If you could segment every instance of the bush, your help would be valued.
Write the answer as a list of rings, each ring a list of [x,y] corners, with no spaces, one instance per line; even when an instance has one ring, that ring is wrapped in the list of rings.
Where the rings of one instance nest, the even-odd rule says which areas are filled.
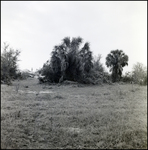
[[[22,80],[26,80],[29,76],[29,73],[25,71],[21,72],[21,78]]]
[[[131,83],[133,80],[132,73],[130,72],[126,72],[124,76],[122,76],[121,81],[124,82]]]
[[[38,77],[40,85],[42,83],[46,83],[48,80],[44,77],[40,77],[42,76]]]

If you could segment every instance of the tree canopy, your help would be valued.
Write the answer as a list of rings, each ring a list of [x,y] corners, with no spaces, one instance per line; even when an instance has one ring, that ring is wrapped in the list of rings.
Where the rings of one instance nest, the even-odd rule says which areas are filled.
[[[147,70],[146,65],[145,67],[142,63],[138,62],[137,63],[133,65],[132,76],[133,74],[133,79],[135,83],[140,83],[141,79],[142,80],[146,83],[144,84],[147,84]]]
[[[88,42],[87,41],[81,49],[80,46],[81,46],[83,39],[80,37],[70,39],[70,37],[66,37],[61,41],[63,42],[59,45],[54,46],[53,50],[51,54],[51,59],[49,64],[44,64],[44,68],[48,66],[48,70],[50,70],[47,75],[44,70],[44,72],[43,74],[48,78],[52,78],[49,76],[49,72],[53,74],[54,78],[54,82],[61,82],[64,80],[78,81],[81,77],[81,79],[88,73],[89,73],[93,66],[93,62],[92,61],[93,57],[92,56],[92,52],[90,51],[90,47]]]
[[[127,65],[128,65],[128,61],[129,59],[127,55],[121,50],[120,50],[116,49],[118,50],[113,50],[107,55],[106,60],[106,66],[110,68],[110,72],[112,72],[112,81],[115,82],[119,80],[120,80],[122,74],[123,68],[124,67]]]

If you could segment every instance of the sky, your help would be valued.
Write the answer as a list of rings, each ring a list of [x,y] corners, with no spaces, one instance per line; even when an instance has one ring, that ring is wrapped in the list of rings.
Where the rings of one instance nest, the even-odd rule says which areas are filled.
[[[59,45],[62,41],[63,38],[68,37],[72,38],[80,36],[83,40],[82,47],[86,42],[90,42],[90,49],[93,53],[93,56],[97,56],[100,54],[102,55],[101,62],[106,69],[108,72],[108,70],[105,64],[107,54],[109,54],[111,50],[115,50],[118,49],[123,51],[129,57],[128,66],[123,67],[123,73],[127,72],[132,70],[133,65],[139,62],[147,66],[147,1],[1,1],[1,54],[3,50],[3,43],[6,42],[13,48],[21,51],[19,58],[20,61],[18,63],[21,70],[27,69],[35,71],[41,68],[46,61],[50,59],[52,50],[55,45]]]

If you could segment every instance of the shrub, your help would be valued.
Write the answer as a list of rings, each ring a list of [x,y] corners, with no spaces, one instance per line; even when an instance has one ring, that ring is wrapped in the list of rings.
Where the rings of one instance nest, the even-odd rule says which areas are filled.
[[[125,75],[122,76],[121,81],[129,83],[133,81],[133,79],[132,72],[126,72]]]
[[[39,76],[38,78],[39,80],[40,85],[42,83],[46,83],[47,81],[48,80],[44,77]]]

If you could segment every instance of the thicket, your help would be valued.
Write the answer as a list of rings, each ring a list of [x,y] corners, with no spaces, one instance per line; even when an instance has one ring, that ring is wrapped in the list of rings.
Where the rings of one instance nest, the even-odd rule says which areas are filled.
[[[70,39],[70,37],[66,37],[61,41],[63,42],[59,45],[54,46],[54,48],[51,54],[51,59],[46,62],[43,66],[40,72],[45,77],[44,79],[49,82],[61,83],[65,80],[75,81],[77,82],[89,84],[97,84],[103,82],[108,82],[109,78],[109,74],[108,73],[104,71],[104,68],[100,61],[101,57],[101,55],[100,55],[96,58],[95,59],[92,55],[92,51],[90,49],[90,44],[87,42],[81,47],[83,39],[80,37]]]
[[[122,80],[123,82],[132,83],[143,85],[147,85],[147,69],[142,63],[138,62],[137,63],[133,65],[133,68],[131,72],[126,72],[124,76],[123,75]]]
[[[122,76],[121,81],[128,83],[132,83],[133,81],[133,77],[132,72],[129,72],[129,71],[125,73],[126,74]]]

